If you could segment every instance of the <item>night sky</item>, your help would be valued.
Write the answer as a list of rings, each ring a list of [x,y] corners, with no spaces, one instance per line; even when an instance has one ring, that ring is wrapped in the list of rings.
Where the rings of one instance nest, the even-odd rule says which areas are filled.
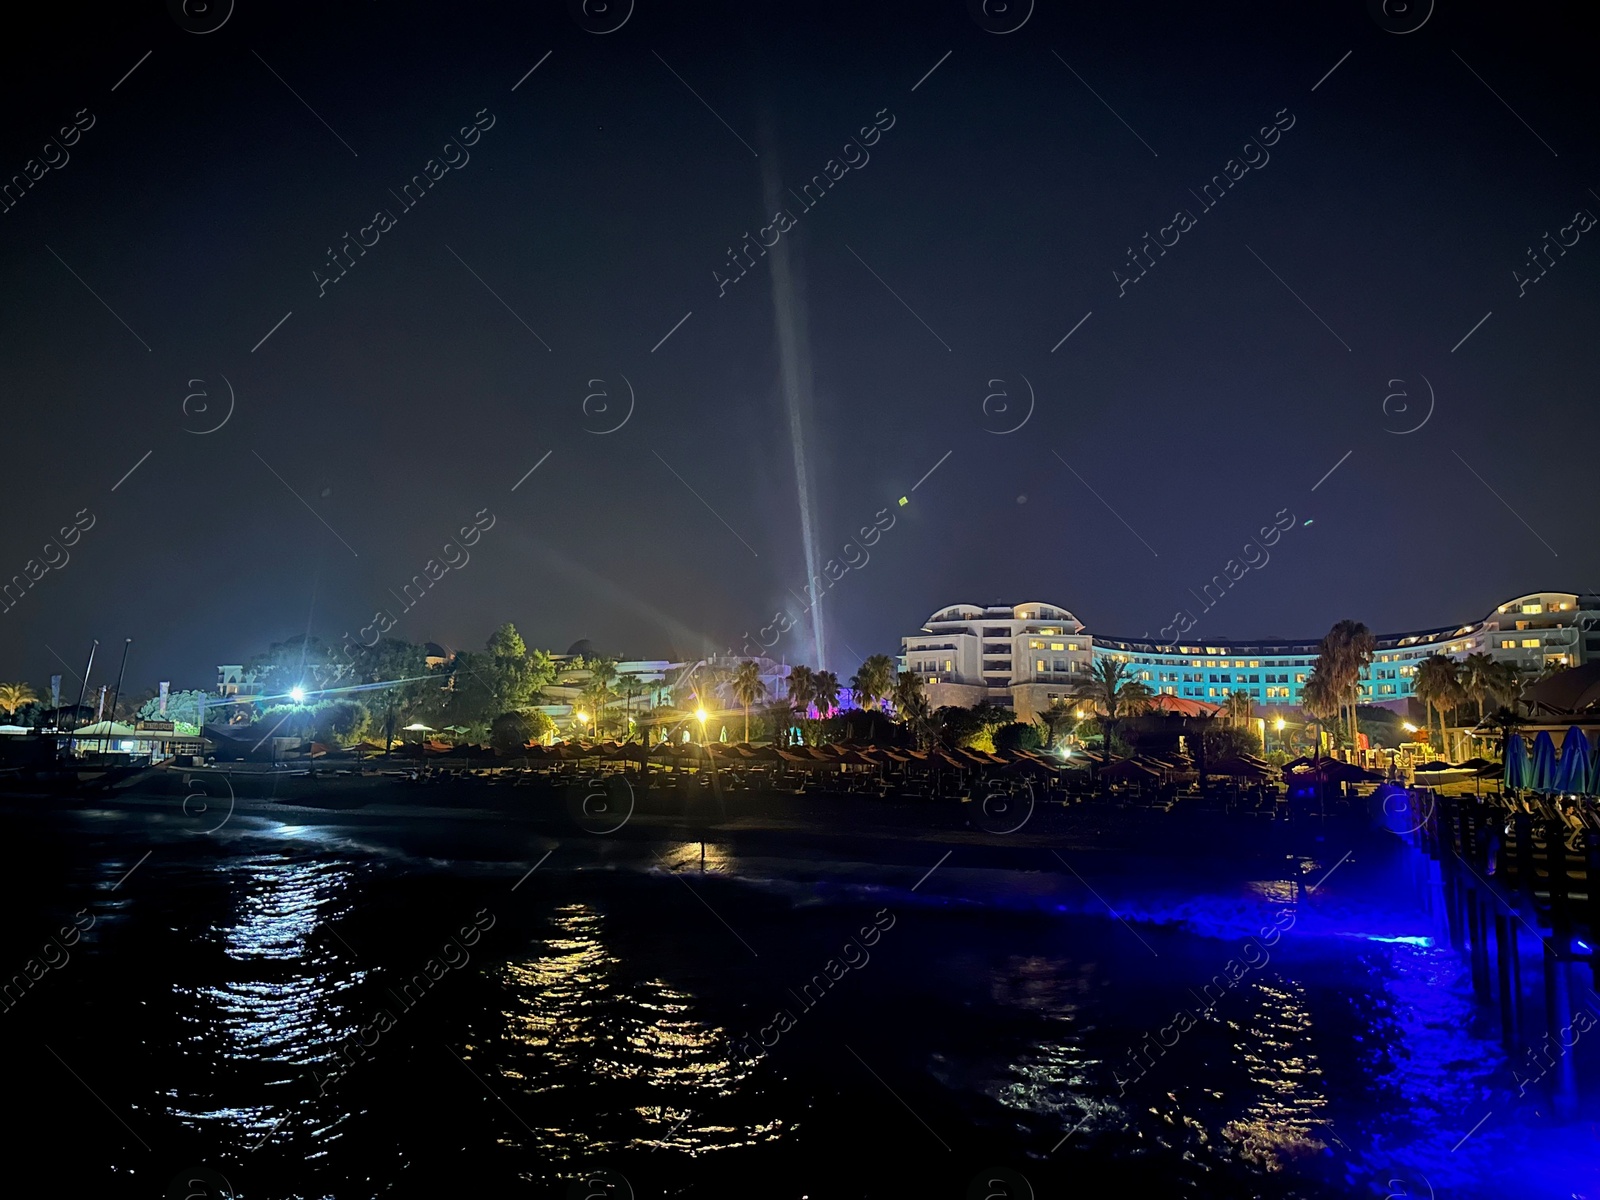
[[[147,1],[107,15],[45,5],[5,41],[3,172],[41,174],[0,217],[0,372],[8,493],[0,575],[20,574],[75,517],[91,526],[0,621],[0,676],[34,683],[132,635],[128,688],[213,685],[215,668],[307,631],[335,643],[390,609],[396,636],[476,648],[502,620],[557,652],[582,637],[620,656],[679,657],[739,648],[786,607],[799,618],[770,653],[817,665],[813,620],[796,597],[830,559],[857,562],[821,599],[824,665],[846,675],[948,603],[1058,602],[1100,634],[1153,635],[1284,509],[1294,527],[1196,628],[1197,636],[1315,637],[1346,616],[1386,633],[1471,620],[1522,591],[1595,589],[1596,297],[1600,209],[1592,35],[1577,8],[1440,5],[1415,32],[1363,4],[1046,5],[975,18],[962,0],[847,6],[653,3],[574,16],[566,4],[238,4],[219,29]],[[489,527],[409,612],[393,595],[475,519]],[[409,209],[397,192],[433,160],[439,177]]]

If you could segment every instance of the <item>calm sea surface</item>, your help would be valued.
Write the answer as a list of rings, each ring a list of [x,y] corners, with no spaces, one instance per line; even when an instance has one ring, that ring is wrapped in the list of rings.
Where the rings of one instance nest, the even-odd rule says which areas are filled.
[[[1318,887],[1298,896],[1282,879],[1186,880],[1183,869],[1113,870],[1085,853],[1052,872],[981,871],[932,849],[923,865],[739,857],[714,844],[662,843],[619,851],[594,839],[504,839],[487,850],[336,826],[287,826],[245,817],[208,836],[148,815],[7,816],[4,1032],[11,1164],[53,1196],[369,1197],[418,1195],[768,1197],[1050,1197],[1118,1189],[1159,1197],[1600,1197],[1600,1143],[1593,1120],[1556,1127],[1537,1086],[1521,1098],[1489,1017],[1473,1005],[1465,972],[1409,889],[1398,850],[1288,864]],[[1597,1080],[1594,1044],[1575,1048]]]

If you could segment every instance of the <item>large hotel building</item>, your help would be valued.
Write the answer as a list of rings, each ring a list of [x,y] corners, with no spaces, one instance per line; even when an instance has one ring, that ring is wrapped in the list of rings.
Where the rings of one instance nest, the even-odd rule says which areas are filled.
[[[1091,634],[1072,613],[1055,605],[1027,603],[1009,607],[948,606],[932,615],[918,634],[903,638],[900,669],[922,675],[932,707],[974,704],[986,699],[1015,708],[1019,720],[1029,720],[1088,679],[1094,663],[1103,657],[1119,660],[1155,693],[1220,705],[1234,690],[1248,693],[1258,706],[1296,706],[1317,654],[1318,641],[1245,641],[1210,639],[1175,645]],[[1436,653],[1459,659],[1476,652],[1512,663],[1531,676],[1552,667],[1575,666],[1600,656],[1600,596],[1550,591],[1512,598],[1481,619],[1457,626],[1378,636],[1372,663],[1360,678],[1361,702],[1405,711],[1419,661]]]

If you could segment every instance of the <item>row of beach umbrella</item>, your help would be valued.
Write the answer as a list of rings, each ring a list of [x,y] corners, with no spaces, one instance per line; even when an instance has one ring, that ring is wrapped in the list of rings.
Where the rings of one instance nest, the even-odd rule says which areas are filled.
[[[1574,725],[1565,733],[1559,753],[1548,730],[1537,733],[1530,751],[1522,735],[1510,736],[1505,757],[1503,782],[1506,788],[1569,794],[1600,795],[1600,752],[1593,748],[1582,729]]]

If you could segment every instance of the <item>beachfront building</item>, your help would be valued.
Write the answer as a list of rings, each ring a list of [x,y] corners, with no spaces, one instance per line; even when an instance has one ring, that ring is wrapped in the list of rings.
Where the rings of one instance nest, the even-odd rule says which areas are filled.
[[[1242,691],[1261,707],[1296,707],[1316,659],[1318,641],[1205,639],[1177,644],[1091,634],[1075,616],[1058,606],[1031,603],[1008,607],[951,606],[933,614],[918,633],[902,639],[901,669],[923,676],[932,707],[975,704],[984,698],[1016,709],[1019,720],[1029,720],[1087,678],[1095,661],[1116,658],[1154,693],[1212,704],[1223,703],[1231,692]],[[1512,598],[1479,620],[1460,625],[1378,636],[1372,662],[1360,679],[1360,702],[1406,712],[1419,662],[1436,653],[1460,660],[1475,652],[1516,665],[1528,677],[1600,658],[1600,596],[1563,592],[1540,592]]]
[[[615,695],[606,702],[604,720],[608,734],[617,734],[631,720],[644,718],[653,708],[698,705],[721,713],[738,707],[726,681],[745,659],[734,657],[715,657],[692,662],[664,660],[619,660],[614,663],[615,672],[610,685]],[[576,664],[593,660],[598,654],[587,641],[575,644],[565,655],[553,655],[557,678],[543,690],[544,703],[537,706],[553,719],[559,730],[581,735],[586,724],[594,719],[585,695],[593,675],[588,667]],[[786,695],[788,666],[763,657],[752,659],[758,666],[769,703]]]
[[[919,634],[903,639],[900,669],[923,676],[930,707],[969,706],[986,699],[1017,708],[1019,719],[1048,709],[1051,703],[1088,679],[1093,657],[1092,643],[1081,621],[1067,609],[1043,603],[1027,603],[1011,606],[953,605],[932,615]]]

